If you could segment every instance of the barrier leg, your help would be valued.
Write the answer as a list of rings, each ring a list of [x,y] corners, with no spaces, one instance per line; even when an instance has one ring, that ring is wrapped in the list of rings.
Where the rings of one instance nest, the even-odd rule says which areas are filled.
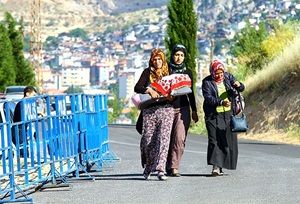
[[[95,181],[95,177],[91,176],[88,172],[87,168],[84,167],[86,166],[84,166],[80,163],[78,161],[77,165],[78,171],[81,170],[87,175],[87,178],[84,179],[90,179],[94,181]],[[78,176],[80,175],[76,175],[76,178],[80,177]]]
[[[73,187],[73,185],[68,183],[68,182],[65,176],[61,175],[55,168],[54,182],[52,180],[52,184],[48,184],[47,186],[48,180],[44,181],[41,185],[35,188],[35,191],[40,191],[44,189],[52,188],[69,187],[71,190]],[[59,178],[61,182],[59,183],[57,183],[57,180],[55,178]],[[51,172],[51,171],[47,174],[49,175]]]
[[[4,195],[1,199],[0,203],[21,203],[19,202],[33,203],[33,199],[28,197],[26,193],[14,182],[13,186],[15,190],[16,188],[17,190],[23,197],[24,198],[13,198],[15,197],[15,192],[13,192],[14,195],[9,196],[12,197],[14,197],[9,200],[3,200],[7,195],[8,197],[8,193]]]

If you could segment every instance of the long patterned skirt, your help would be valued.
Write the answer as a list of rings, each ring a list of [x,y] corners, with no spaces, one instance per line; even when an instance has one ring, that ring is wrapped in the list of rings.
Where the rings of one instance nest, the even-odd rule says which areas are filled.
[[[169,103],[165,105],[160,105],[151,107],[143,110],[143,128],[141,142],[140,141],[141,159],[142,167],[148,172],[153,172],[157,171],[164,172],[166,164],[168,153],[170,138],[174,117],[174,113],[173,108]]]

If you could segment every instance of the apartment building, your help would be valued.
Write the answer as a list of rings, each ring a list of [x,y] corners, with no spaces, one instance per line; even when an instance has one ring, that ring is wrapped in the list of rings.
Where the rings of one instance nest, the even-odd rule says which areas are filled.
[[[62,84],[62,88],[65,89],[66,89],[71,86],[76,86],[81,87],[90,86],[90,68],[82,67],[78,67],[71,66],[67,67],[63,67],[61,68]]]

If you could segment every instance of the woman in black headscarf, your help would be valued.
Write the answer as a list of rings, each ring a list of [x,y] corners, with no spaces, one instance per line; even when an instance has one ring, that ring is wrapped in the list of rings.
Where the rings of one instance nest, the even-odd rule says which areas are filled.
[[[192,93],[176,97],[173,101],[174,113],[174,120],[172,129],[171,138],[168,156],[167,163],[167,171],[168,175],[176,177],[180,177],[179,168],[181,159],[184,152],[186,138],[190,124],[191,120],[191,109],[192,111],[192,119],[197,123],[198,119],[197,111],[195,98],[193,90],[193,75],[191,69],[187,68],[184,62],[187,52],[185,46],[177,43],[172,50],[171,57],[169,65],[170,74],[187,74],[192,81]]]

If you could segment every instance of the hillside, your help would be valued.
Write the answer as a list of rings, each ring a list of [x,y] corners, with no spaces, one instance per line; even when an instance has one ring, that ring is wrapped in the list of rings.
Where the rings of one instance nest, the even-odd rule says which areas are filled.
[[[155,0],[147,1],[143,0],[139,1],[125,0],[66,0],[62,1],[58,0],[42,0],[41,3],[41,12],[40,10],[42,29],[42,36],[46,37],[52,35],[56,35],[60,33],[69,31],[76,28],[82,28],[91,32],[103,32],[109,26],[121,27],[125,25],[127,20],[127,23],[131,23],[130,17],[131,15],[135,16],[135,22],[143,18],[148,20],[152,17],[148,13],[148,9],[150,12],[155,8],[160,8],[166,5],[167,0]],[[0,19],[2,18],[5,11],[11,12],[15,19],[19,20],[22,16],[24,19],[26,29],[29,33],[30,25],[30,0],[0,0]],[[137,13],[138,17],[137,18],[135,13],[136,11],[141,11]],[[129,19],[124,18],[126,15]],[[148,15],[142,15],[146,13]]]
[[[249,132],[246,134],[240,134],[241,137],[253,139],[257,139],[267,141],[274,141],[279,142],[296,144],[300,144],[299,126],[300,110],[299,108],[300,104],[300,82],[299,77],[293,77],[289,82],[285,84],[283,90],[272,90],[258,91],[249,95],[246,99],[246,105],[247,105],[245,110],[247,117],[249,128]]]
[[[250,131],[243,136],[250,138],[254,138],[269,141],[278,141],[287,143],[300,144],[300,88],[300,46],[299,48],[300,39],[299,34],[283,51],[283,52],[261,70],[257,72],[254,76],[248,77],[245,82],[246,88],[246,110],[247,118],[249,123]]]
[[[121,28],[126,25],[130,25],[147,22],[158,22],[159,20],[166,20],[168,12],[166,6],[169,0],[84,0],[66,0],[62,1],[58,0],[41,0],[41,12],[40,10],[42,29],[42,36],[46,37],[52,35],[56,35],[63,32],[67,32],[75,28],[82,28],[91,32],[104,32],[108,26],[117,28]],[[197,12],[199,23],[199,29],[203,26],[213,25],[216,21],[217,16],[221,13],[226,18],[232,17],[235,13],[242,12],[243,9],[251,10],[254,6],[251,0],[241,0],[237,4],[235,0],[220,0],[215,3],[211,0],[194,0],[195,8]],[[15,19],[19,20],[23,16],[25,24],[25,28],[29,33],[30,25],[30,0],[0,0],[0,19],[2,18],[5,11],[11,12]]]

